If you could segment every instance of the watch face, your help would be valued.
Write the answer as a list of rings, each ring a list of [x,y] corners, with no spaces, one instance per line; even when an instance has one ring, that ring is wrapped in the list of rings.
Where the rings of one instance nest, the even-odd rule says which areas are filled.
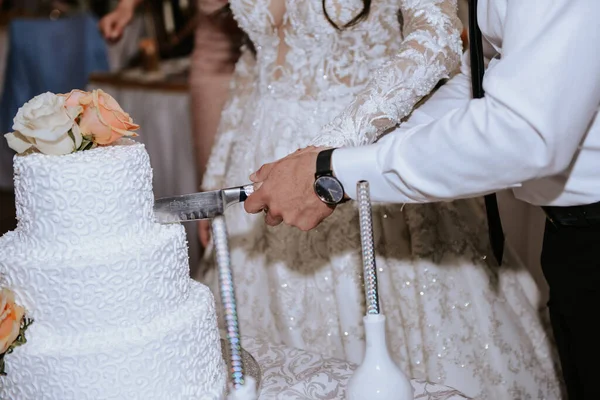
[[[320,176],[315,182],[314,186],[315,192],[320,199],[324,202],[328,204],[333,205],[340,203],[343,199],[344,195],[344,190],[342,184],[335,178],[331,176]]]

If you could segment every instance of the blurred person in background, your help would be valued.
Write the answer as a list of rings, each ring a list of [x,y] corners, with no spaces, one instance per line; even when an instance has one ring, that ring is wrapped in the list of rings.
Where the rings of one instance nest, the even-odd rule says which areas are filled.
[[[242,37],[241,32],[230,13],[220,11],[227,5],[227,1],[219,0],[199,0],[197,4],[197,14],[193,22],[195,26],[195,34],[194,47],[191,58],[190,87],[194,139],[197,164],[197,177],[203,176],[220,118],[221,111],[228,96],[230,82],[236,62],[239,56],[239,49]],[[107,40],[113,43],[120,40],[127,25],[132,21],[136,8],[145,0],[120,0],[116,8],[101,19],[99,26],[102,33]]]

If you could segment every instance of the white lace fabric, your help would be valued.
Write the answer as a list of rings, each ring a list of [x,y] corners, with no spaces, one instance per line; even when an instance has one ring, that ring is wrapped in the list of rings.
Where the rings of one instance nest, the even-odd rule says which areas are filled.
[[[444,0],[406,0],[400,2],[400,10],[404,24],[404,39],[397,54],[376,70],[373,77],[364,91],[360,93],[346,109],[329,124],[324,127],[322,133],[311,143],[316,146],[357,146],[374,142],[387,130],[399,124],[404,117],[408,116],[417,103],[425,96],[431,92],[439,81],[448,77],[458,67],[461,49],[460,24],[456,12],[456,2]]]
[[[203,182],[204,189],[215,189],[225,185],[223,168],[229,157],[231,137],[244,116],[245,107],[250,98],[266,92],[271,96],[313,101],[338,101],[350,105],[319,132],[297,132],[298,135],[311,135],[305,144],[328,146],[358,145],[373,142],[388,129],[398,124],[424,96],[431,92],[439,81],[449,76],[459,65],[462,44],[460,39],[461,23],[457,16],[457,0],[401,0],[373,2],[367,19],[353,27],[339,31],[325,19],[321,0],[294,1],[290,0],[235,0],[230,3],[239,24],[249,35],[257,50],[256,61],[248,50],[238,63],[232,86],[233,96],[224,111],[219,131]],[[340,27],[361,11],[363,0],[330,0],[326,2],[329,15]]]

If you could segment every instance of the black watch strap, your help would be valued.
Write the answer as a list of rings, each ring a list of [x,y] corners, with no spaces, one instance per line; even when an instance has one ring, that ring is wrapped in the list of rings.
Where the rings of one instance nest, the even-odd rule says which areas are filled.
[[[331,164],[332,154],[335,149],[333,148],[331,149],[324,150],[319,153],[317,157],[315,178],[322,176],[333,176]]]

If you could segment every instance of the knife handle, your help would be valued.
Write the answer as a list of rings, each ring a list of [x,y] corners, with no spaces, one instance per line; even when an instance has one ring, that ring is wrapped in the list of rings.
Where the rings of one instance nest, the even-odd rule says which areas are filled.
[[[255,184],[250,184],[239,188],[241,189],[240,190],[240,202],[244,202],[249,196],[253,194],[255,190],[254,185]]]
[[[235,187],[222,190],[223,202],[223,209],[226,209],[231,206],[245,201],[254,191],[254,184],[250,184],[245,186]]]

